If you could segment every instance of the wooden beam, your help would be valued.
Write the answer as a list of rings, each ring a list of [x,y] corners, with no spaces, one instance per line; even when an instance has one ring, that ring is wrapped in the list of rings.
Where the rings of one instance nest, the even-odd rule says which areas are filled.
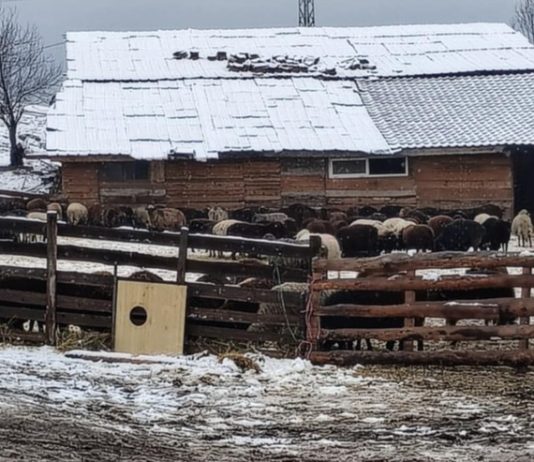
[[[188,320],[210,321],[251,324],[256,323],[275,326],[285,326],[289,323],[290,326],[299,326],[301,318],[295,315],[290,315],[286,316],[282,314],[259,314],[233,310],[219,309],[198,308],[190,307],[187,311]]]
[[[521,298],[526,299],[530,298],[531,294],[531,288],[527,287],[521,287]],[[529,339],[522,339],[519,343],[519,348],[522,350],[527,350],[529,347]],[[519,325],[530,325],[530,316],[521,316],[519,320]],[[522,275],[532,275],[532,268],[524,267],[522,271]]]
[[[342,279],[322,281],[314,285],[313,290],[323,291],[324,290],[351,290],[374,291],[391,291],[393,292],[411,290],[417,291],[430,290],[468,290],[501,287],[507,288],[524,287],[534,287],[534,276],[530,275],[504,275],[470,276],[471,275],[443,277],[437,280],[427,280],[417,277],[406,277],[400,276],[393,278],[385,278],[373,277],[357,279]]]
[[[47,211],[47,231],[46,235],[47,243],[47,293],[46,291],[47,300],[45,317],[46,333],[46,338],[49,345],[56,345],[56,322],[57,300],[57,259],[58,255],[57,242],[57,212],[53,211]]]
[[[504,351],[500,350],[482,351],[446,351],[404,352],[363,351],[350,351],[312,352],[310,359],[313,364],[319,365],[332,364],[339,366],[353,366],[357,364],[372,364],[426,366],[430,365],[451,366],[502,366],[521,367],[534,365],[534,351]]]
[[[466,319],[476,319],[497,320],[500,314],[507,316],[534,316],[534,299],[530,298],[524,299],[497,298],[493,299],[422,302],[416,302],[409,305],[371,305],[343,304],[319,307],[315,312],[318,316],[333,316],[373,318],[393,318],[414,317],[418,318],[425,317],[451,319],[455,320]]]
[[[478,252],[474,253],[458,252],[437,252],[429,254],[417,254],[412,256],[404,254],[390,254],[383,256],[368,258],[352,258],[333,260],[320,259],[315,262],[317,270],[332,271],[350,271],[359,272],[364,270],[369,271],[385,271],[393,273],[411,270],[427,269],[478,268],[523,267],[534,267],[534,257],[517,254],[505,254],[497,252]]]
[[[534,338],[534,326],[514,325],[507,325],[505,326],[465,326],[421,327],[390,329],[343,329],[329,330],[323,329],[320,336],[322,340],[343,340],[366,339],[374,339],[384,341],[409,340],[454,341],[467,341],[488,340],[492,338],[508,339],[513,340]]]
[[[187,261],[188,243],[188,239],[189,229],[186,227],[181,227],[180,240],[178,251],[177,270],[177,277],[176,281],[178,285],[184,285],[186,281],[186,267]]]

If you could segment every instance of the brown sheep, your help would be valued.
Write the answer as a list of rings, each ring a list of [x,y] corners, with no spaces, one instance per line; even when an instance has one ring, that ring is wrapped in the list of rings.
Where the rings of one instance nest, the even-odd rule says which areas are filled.
[[[405,248],[410,249],[415,249],[418,251],[433,250],[434,237],[434,233],[431,227],[427,225],[414,225],[404,229],[402,233],[402,238]]]
[[[88,210],[88,221],[90,225],[95,226],[101,226],[102,224],[102,217],[103,213],[101,205],[97,203],[90,206]]]
[[[63,214],[62,208],[60,204],[56,202],[53,202],[47,205],[47,211],[54,211],[58,214],[57,215],[58,220],[62,220]]]
[[[428,226],[430,226],[431,227],[433,231],[435,236],[437,236],[441,233],[442,229],[453,221],[454,220],[450,217],[445,215],[439,215],[433,217],[429,219]]]
[[[45,200],[40,198],[36,198],[29,201],[28,201],[26,205],[26,209],[31,212],[32,211],[46,211],[47,207],[47,204]]]
[[[181,227],[186,225],[186,217],[180,210],[172,208],[158,208],[160,209],[150,208],[149,211],[152,228],[157,231],[179,231]]]

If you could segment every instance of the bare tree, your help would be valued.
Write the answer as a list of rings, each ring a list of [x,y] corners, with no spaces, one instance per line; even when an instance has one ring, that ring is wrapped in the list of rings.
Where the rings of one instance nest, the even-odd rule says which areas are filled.
[[[10,162],[12,166],[21,166],[23,161],[24,150],[17,140],[17,131],[18,125],[24,113],[25,107],[30,104],[48,104],[54,92],[62,77],[62,68],[45,54],[43,43],[37,29],[33,26],[20,24],[15,10],[0,7],[0,119],[4,122],[9,132],[10,148]]]
[[[513,19],[513,24],[514,28],[524,34],[528,39],[532,43],[534,43],[534,0],[518,0],[516,6],[515,15]]]

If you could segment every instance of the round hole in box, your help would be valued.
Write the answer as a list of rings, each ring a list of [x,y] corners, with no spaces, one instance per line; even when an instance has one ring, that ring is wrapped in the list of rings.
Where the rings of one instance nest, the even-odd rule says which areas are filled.
[[[140,306],[136,306],[130,310],[130,320],[133,324],[137,326],[141,326],[145,324],[147,320],[148,315],[146,309]]]

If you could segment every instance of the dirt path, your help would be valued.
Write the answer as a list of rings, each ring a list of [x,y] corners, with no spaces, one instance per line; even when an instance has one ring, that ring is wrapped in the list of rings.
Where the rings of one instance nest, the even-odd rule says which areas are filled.
[[[230,361],[219,363],[215,357],[183,358],[166,365],[103,364],[65,358],[49,349],[8,348],[0,351],[0,442],[0,460],[59,461],[103,460],[176,461],[322,461],[326,460],[349,461],[367,460],[426,461],[532,460],[534,454],[534,373],[519,375],[509,370],[359,368],[355,369],[315,368],[302,361],[259,359],[263,373],[242,372]]]

